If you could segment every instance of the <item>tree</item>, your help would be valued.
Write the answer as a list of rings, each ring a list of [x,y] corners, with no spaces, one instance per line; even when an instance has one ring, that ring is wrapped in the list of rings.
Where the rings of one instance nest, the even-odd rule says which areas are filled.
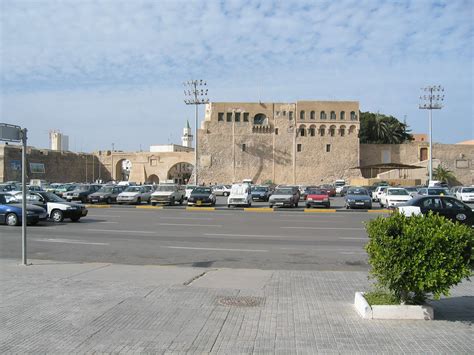
[[[407,125],[401,122],[396,118],[392,116],[387,116],[382,114],[367,112],[360,112],[360,143],[371,144],[400,144],[413,139],[413,138]]]
[[[438,167],[433,170],[434,175],[433,173],[435,179],[442,182],[446,182],[451,185],[454,182],[456,182],[456,178],[453,173],[453,172],[446,168],[445,168],[440,164]]]

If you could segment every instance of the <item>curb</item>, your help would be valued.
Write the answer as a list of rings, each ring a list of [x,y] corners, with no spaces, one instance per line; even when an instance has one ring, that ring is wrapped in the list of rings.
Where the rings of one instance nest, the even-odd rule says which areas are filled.
[[[94,205],[86,204],[85,207],[88,208],[110,208],[113,206],[109,205]]]
[[[306,208],[302,211],[305,213],[334,213],[338,211],[335,209],[312,209]]]
[[[160,210],[163,209],[163,206],[151,206],[146,205],[142,206],[135,206],[136,209],[156,209]]]
[[[392,213],[393,211],[388,209],[384,209],[382,210],[367,210],[367,212],[372,213]]]
[[[215,207],[186,207],[186,211],[215,211]]]
[[[274,209],[269,207],[250,207],[246,208],[243,208],[244,212],[250,212],[265,213],[274,212]]]

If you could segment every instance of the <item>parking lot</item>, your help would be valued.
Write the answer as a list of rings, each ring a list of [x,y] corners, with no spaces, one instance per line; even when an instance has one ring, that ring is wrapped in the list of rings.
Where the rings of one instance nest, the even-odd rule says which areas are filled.
[[[133,206],[121,206],[105,208],[89,208],[89,215],[76,224],[66,221],[62,223],[45,222],[28,229],[28,258],[64,261],[87,262],[106,262],[143,265],[176,265],[202,267],[319,270],[367,270],[366,254],[363,248],[367,240],[363,222],[382,214],[353,211],[346,212],[338,198],[334,199],[335,210],[344,213],[303,213],[304,207],[292,208],[276,208],[270,213],[253,213],[239,209],[227,209],[224,198],[219,198],[215,211],[199,208],[188,210],[184,206],[138,209]],[[21,254],[21,228],[0,226],[2,238],[1,258],[19,258]],[[254,207],[266,206],[266,203],[256,203]]]

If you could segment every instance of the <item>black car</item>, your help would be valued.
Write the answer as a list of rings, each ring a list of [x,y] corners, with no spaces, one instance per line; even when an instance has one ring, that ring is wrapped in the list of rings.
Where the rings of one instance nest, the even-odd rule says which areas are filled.
[[[106,185],[101,188],[96,192],[89,195],[87,199],[89,203],[93,204],[94,203],[99,203],[104,202],[108,204],[115,203],[118,195],[123,192],[126,186]]]
[[[268,200],[271,195],[271,193],[269,187],[265,186],[252,186],[251,189],[252,200],[257,201],[268,201]]]
[[[216,197],[213,192],[211,187],[198,187],[194,188],[189,197],[187,202],[188,206],[215,206],[216,202]]]
[[[350,187],[345,194],[345,205],[346,209],[359,208],[368,209],[372,209],[372,199],[368,191],[364,188],[354,187]]]
[[[101,185],[91,184],[80,184],[82,185],[77,185],[75,190],[70,191],[63,194],[63,198],[64,198],[69,201],[80,201],[84,204],[86,202],[89,195],[97,191],[101,188]]]
[[[431,211],[447,218],[455,222],[463,223],[470,226],[474,226],[474,213],[471,207],[451,196],[430,195],[426,196],[419,196],[415,197],[404,204],[397,207],[397,211],[407,216],[422,214],[426,214]]]
[[[0,223],[4,223],[10,226],[16,226],[21,224],[23,220],[23,215],[22,204],[17,201],[12,195],[6,193],[0,192]],[[27,211],[27,224],[35,225],[40,221],[46,220],[48,215],[45,209],[27,203],[26,207]]]

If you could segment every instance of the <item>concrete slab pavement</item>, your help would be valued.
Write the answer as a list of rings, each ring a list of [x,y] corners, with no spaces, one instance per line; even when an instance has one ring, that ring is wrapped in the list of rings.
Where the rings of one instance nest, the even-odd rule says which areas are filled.
[[[81,264],[34,261],[31,267],[18,266],[17,261],[0,259],[1,298],[0,319],[0,353],[46,353],[53,354],[76,353],[178,353],[267,354],[360,353],[472,353],[474,342],[472,323],[474,319],[473,282],[465,282],[454,289],[451,298],[433,302],[436,321],[395,321],[365,320],[359,318],[352,304],[355,291],[368,289],[367,272],[317,271],[274,271],[146,266],[133,266],[109,264]]]

